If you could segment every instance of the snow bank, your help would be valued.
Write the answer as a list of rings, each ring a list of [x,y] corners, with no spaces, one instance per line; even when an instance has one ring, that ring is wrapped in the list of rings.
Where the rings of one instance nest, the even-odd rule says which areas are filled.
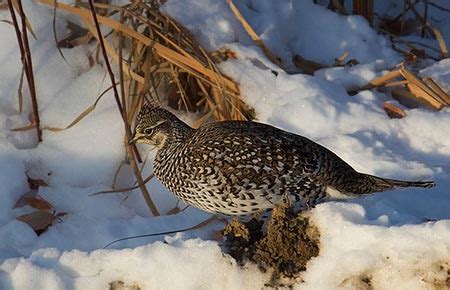
[[[121,281],[128,287],[140,287],[135,289],[154,289],[156,284],[158,289],[261,289],[267,277],[253,266],[243,269],[235,264],[234,260],[224,255],[216,243],[195,239],[184,241],[172,239],[169,244],[157,242],[147,246],[124,250],[97,250],[88,254],[77,250],[61,252],[53,248],[49,248],[36,251],[28,258],[9,259],[0,266],[0,284],[0,288],[5,289],[97,289],[110,289],[110,284],[116,281]]]
[[[321,241],[324,245],[321,249],[320,256],[310,262],[308,270],[303,277],[305,284],[298,285],[298,289],[333,289],[339,286],[345,289],[445,289],[448,285],[448,272],[450,268],[450,221],[427,222],[420,225],[409,225],[389,226],[391,223],[388,216],[382,215],[375,219],[368,217],[365,209],[361,205],[351,204],[328,203],[321,205],[313,211],[313,217],[321,232]]]
[[[363,18],[359,16],[353,16],[343,17],[309,1],[272,1],[268,0],[258,1],[234,1],[240,11],[256,32],[270,49],[288,65],[295,54],[299,54],[306,59],[326,64],[333,64],[335,59],[342,55],[345,51],[349,51],[349,57],[357,59],[361,63],[373,62],[378,59],[382,59],[391,64],[399,60],[398,56],[386,44],[386,40],[374,32]],[[167,2],[162,10],[182,23],[195,33],[207,48],[214,49],[226,44],[237,42],[249,45],[250,40],[225,1],[216,1],[212,0],[198,1],[193,0],[183,1],[178,0]]]

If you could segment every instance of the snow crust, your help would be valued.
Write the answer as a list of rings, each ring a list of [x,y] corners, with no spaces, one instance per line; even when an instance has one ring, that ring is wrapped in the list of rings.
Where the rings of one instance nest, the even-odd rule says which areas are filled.
[[[305,136],[331,149],[359,171],[387,177],[417,180],[434,179],[438,185],[435,189],[407,189],[381,193],[344,202],[330,202],[319,205],[310,213],[321,234],[321,255],[311,260],[296,289],[361,289],[368,280],[375,289],[430,289],[445,284],[450,266],[450,126],[450,109],[435,112],[424,109],[408,109],[406,118],[398,120],[388,118],[381,107],[387,96],[372,90],[349,96],[346,91],[364,84],[401,60],[382,36],[377,35],[361,17],[337,15],[309,1],[235,1],[237,6],[263,40],[288,68],[293,69],[292,58],[296,53],[314,61],[330,64],[346,51],[361,63],[353,67],[322,69],[313,76],[286,73],[272,64],[251,41],[224,1],[169,0],[162,9],[190,29],[207,49],[214,50],[225,46],[238,53],[238,59],[221,63],[220,68],[239,83],[243,97],[256,111],[258,120]],[[29,123],[29,94],[24,90],[24,112],[19,114],[17,92],[21,67],[14,30],[3,22],[0,28],[1,49],[0,90],[0,289],[108,289],[110,282],[119,281],[145,289],[260,289],[270,278],[253,266],[239,268],[232,259],[222,254],[217,242],[211,241],[212,232],[224,226],[218,222],[198,230],[178,234],[173,237],[159,237],[132,240],[115,245],[110,249],[100,249],[109,242],[122,237],[186,228],[202,221],[210,216],[192,207],[174,216],[150,217],[138,189],[128,193],[93,196],[89,194],[110,188],[115,171],[124,157],[123,129],[111,92],[102,98],[94,112],[74,127],[60,132],[45,130],[42,143],[35,148],[34,131],[14,132],[9,130]],[[26,12],[38,38],[31,43],[42,123],[47,127],[64,127],[95,101],[98,95],[110,85],[102,65],[89,66],[87,56],[95,48],[91,45],[62,50],[70,66],[60,56],[54,44],[52,28],[52,10],[24,0]],[[56,210],[69,213],[38,238],[29,226],[14,219],[31,208],[14,209],[14,204],[28,189],[25,172],[46,180],[50,186],[39,188],[39,194],[54,205]],[[421,74],[431,76],[446,90],[450,90],[450,63],[447,58],[422,70]],[[175,207],[177,200],[155,179],[148,187],[162,213]],[[119,187],[132,186],[130,170],[124,167],[119,174]],[[66,16],[58,16],[56,25],[59,36],[64,33]],[[0,11],[0,19],[9,19],[8,11]],[[450,30],[441,29],[445,37],[450,40]],[[151,165],[144,172],[151,173]],[[154,152],[149,152],[150,162]]]

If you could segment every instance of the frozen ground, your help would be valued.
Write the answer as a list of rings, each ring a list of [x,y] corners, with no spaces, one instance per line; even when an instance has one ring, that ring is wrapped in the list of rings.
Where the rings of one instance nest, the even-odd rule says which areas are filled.
[[[311,261],[297,289],[359,289],[370,285],[376,289],[444,289],[449,286],[450,252],[450,126],[450,109],[434,112],[423,109],[409,109],[405,119],[389,119],[381,107],[387,97],[375,91],[364,91],[350,97],[345,89],[363,84],[399,61],[400,57],[359,17],[338,15],[307,1],[236,1],[239,8],[268,46],[292,69],[290,60],[295,53],[329,65],[346,50],[361,63],[351,69],[328,69],[317,72],[314,76],[287,74],[271,64],[252,43],[229,10],[225,1],[169,0],[163,9],[186,26],[211,50],[226,46],[238,53],[239,58],[222,64],[221,69],[240,83],[243,96],[255,109],[259,120],[308,137],[328,147],[360,171],[393,178],[437,180],[438,186],[432,190],[408,189],[381,193],[345,202],[328,202],[318,206],[310,213],[321,234],[321,253]],[[201,230],[180,234],[173,237],[140,239],[117,244],[110,250],[101,250],[111,240],[132,235],[184,228],[206,219],[208,215],[192,208],[178,214],[155,218],[150,216],[138,191],[133,191],[125,201],[122,193],[90,197],[90,193],[110,188],[114,173],[123,158],[123,129],[111,94],[106,95],[92,114],[71,129],[60,132],[44,131],[43,142],[35,148],[34,131],[14,132],[9,130],[28,123],[29,104],[23,114],[18,111],[17,90],[21,67],[13,28],[4,22],[0,24],[0,80],[0,285],[0,289],[108,289],[109,283],[121,280],[128,286],[137,285],[143,289],[260,289],[269,278],[250,265],[243,270],[221,252],[216,242],[210,241],[212,231],[222,225],[216,224]],[[54,45],[51,10],[29,1],[23,2],[38,39],[31,42],[42,122],[47,127],[64,127],[93,102],[101,91],[110,84],[102,66],[88,67],[87,55],[93,47],[85,46],[63,51],[71,66],[61,59]],[[26,171],[34,177],[45,179],[50,186],[39,188],[39,194],[54,205],[55,210],[69,213],[38,238],[27,224],[15,220],[17,216],[29,212],[30,208],[13,209],[18,198],[28,190]],[[421,74],[430,75],[450,92],[450,63],[448,59],[424,69]],[[166,212],[176,205],[176,200],[155,180],[149,186],[161,212]],[[438,22],[445,38],[450,39],[450,24],[445,20]],[[125,168],[119,182],[120,187],[131,185]],[[64,31],[65,20],[60,16],[57,27],[60,34]],[[0,19],[9,19],[8,11],[0,11]]]

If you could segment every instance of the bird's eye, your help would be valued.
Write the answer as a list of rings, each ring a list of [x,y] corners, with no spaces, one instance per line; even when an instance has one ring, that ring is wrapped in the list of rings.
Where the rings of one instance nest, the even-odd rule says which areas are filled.
[[[151,128],[146,128],[144,131],[145,134],[147,135],[151,135],[153,133],[153,129]]]

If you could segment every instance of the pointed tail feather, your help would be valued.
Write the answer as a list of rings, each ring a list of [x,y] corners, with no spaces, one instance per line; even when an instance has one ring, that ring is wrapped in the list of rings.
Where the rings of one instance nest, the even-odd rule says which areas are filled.
[[[391,189],[397,187],[410,187],[431,188],[433,187],[437,184],[433,181],[408,181],[389,179],[365,174],[366,178],[368,178],[372,184],[373,188],[377,191],[382,191]]]

